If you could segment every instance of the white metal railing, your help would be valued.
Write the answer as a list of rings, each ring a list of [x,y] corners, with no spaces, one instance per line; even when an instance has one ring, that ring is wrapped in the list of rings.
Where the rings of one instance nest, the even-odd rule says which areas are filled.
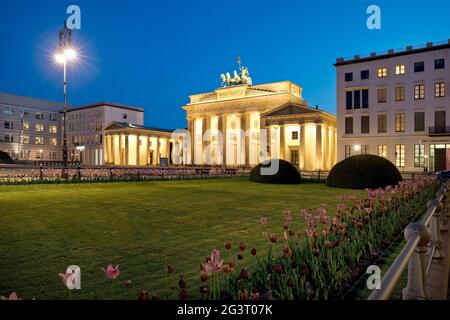
[[[433,199],[428,202],[427,207],[427,212],[421,221],[412,223],[407,226],[404,233],[407,243],[385,274],[381,281],[380,289],[375,289],[369,297],[369,300],[388,300],[396,287],[405,269],[408,268],[408,280],[407,285],[402,291],[402,300],[420,300],[430,298],[427,289],[427,277],[432,261],[436,259],[442,259],[446,256],[442,249],[441,232],[447,230],[447,212],[450,212],[450,204],[447,200],[450,184],[446,181],[440,188]]]

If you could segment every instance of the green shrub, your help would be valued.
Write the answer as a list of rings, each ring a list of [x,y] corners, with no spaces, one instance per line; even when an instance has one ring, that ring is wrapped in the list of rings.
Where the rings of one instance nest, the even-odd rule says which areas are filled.
[[[301,181],[301,177],[299,172],[297,168],[289,162],[284,160],[279,160],[279,169],[275,175],[261,175],[261,168],[269,167],[269,162],[265,163],[261,163],[251,170],[250,175],[250,181],[259,183],[280,184],[299,184]],[[274,159],[270,161],[275,161]]]
[[[389,185],[393,186],[398,184],[402,179],[401,175],[397,168],[387,159],[373,155],[358,155],[347,158],[335,165],[331,171],[327,179],[327,186],[341,188],[363,189],[368,188],[372,189],[383,188]]]
[[[7,153],[0,150],[0,163],[5,163],[10,164],[15,162],[11,159],[11,158]]]

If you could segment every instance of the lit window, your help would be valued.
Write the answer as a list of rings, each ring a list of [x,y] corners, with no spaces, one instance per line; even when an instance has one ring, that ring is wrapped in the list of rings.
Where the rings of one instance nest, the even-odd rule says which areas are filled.
[[[54,146],[58,145],[57,144],[57,138],[50,138],[50,144]]]
[[[41,120],[43,119],[43,113],[41,112],[36,112],[35,114],[35,118]]]
[[[414,145],[414,166],[417,167],[424,167],[425,165],[425,150],[424,145],[416,145],[418,144]]]
[[[52,125],[50,126],[49,127],[49,132],[52,133],[57,133],[57,126]]]
[[[401,75],[405,74],[405,65],[401,64],[402,65],[397,65],[395,68],[395,74],[397,75]]]
[[[29,144],[29,136],[21,136],[21,143],[24,144]]]
[[[387,89],[383,88],[385,89],[378,89],[378,103],[386,103],[387,101]]]
[[[22,129],[25,130],[29,130],[29,122],[23,122],[22,125]]]
[[[436,98],[445,97],[445,83],[443,82],[439,83],[436,83],[435,86],[435,96]]]
[[[379,114],[378,117],[378,133],[386,133],[387,131],[387,115],[385,114]]]
[[[395,153],[396,166],[399,167],[404,167],[405,165],[405,145],[396,145],[395,148],[396,152]]]
[[[35,137],[35,144],[40,145],[44,144],[44,140],[43,137]]]
[[[51,121],[57,121],[57,114],[53,113],[50,113],[49,118]]]
[[[396,87],[395,90],[395,101],[405,101],[405,87]]]
[[[43,132],[43,124],[35,124],[35,131],[38,132]]]
[[[414,94],[415,100],[420,100],[425,99],[425,85],[421,84],[423,85],[415,85],[414,88]]]
[[[387,77],[387,68],[378,68],[378,73],[377,71],[378,78]]]
[[[387,157],[387,145],[378,145],[378,156],[383,157]]]
[[[298,131],[293,131],[292,134],[292,140],[298,140]]]
[[[396,113],[395,116],[395,132],[405,132],[405,113]]]

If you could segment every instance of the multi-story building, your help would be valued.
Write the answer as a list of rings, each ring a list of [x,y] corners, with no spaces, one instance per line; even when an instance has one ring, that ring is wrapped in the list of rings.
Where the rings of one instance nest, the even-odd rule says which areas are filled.
[[[4,93],[0,93],[0,150],[7,152],[13,159],[24,162],[31,161],[61,161],[61,118],[60,111],[63,105],[60,103]]]
[[[445,86],[449,86],[450,72],[450,38],[448,42],[436,44],[430,43],[416,47],[410,46],[401,50],[389,50],[382,54],[372,53],[367,57],[355,56],[349,59],[338,58],[335,65],[337,72],[337,123],[338,145],[337,156],[339,161],[352,155],[369,153],[387,158],[402,171],[438,171],[450,168],[450,125],[450,98]]]
[[[127,123],[138,125],[143,125],[144,113],[144,109],[131,106],[107,102],[100,102],[78,107],[68,110],[66,127],[67,133],[67,141],[69,160],[79,162],[85,165],[103,165],[105,162],[104,149],[104,130],[106,126],[114,122]]]

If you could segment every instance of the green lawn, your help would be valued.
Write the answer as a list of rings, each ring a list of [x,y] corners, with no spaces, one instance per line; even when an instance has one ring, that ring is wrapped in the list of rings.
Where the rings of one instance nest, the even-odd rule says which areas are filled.
[[[112,183],[56,185],[0,186],[0,294],[5,295],[15,290],[24,299],[68,299],[68,291],[59,280],[58,273],[64,271],[68,265],[78,264],[82,271],[82,290],[73,294],[73,298],[96,299],[112,298],[111,284],[104,278],[101,267],[111,263],[120,265],[121,272],[116,285],[116,297],[134,299],[141,290],[156,292],[160,297],[164,296],[165,278],[164,256],[173,264],[176,269],[171,283],[177,283],[179,273],[184,273],[193,296],[198,296],[200,264],[205,256],[214,248],[222,249],[225,241],[231,241],[235,249],[240,240],[262,252],[268,249],[269,243],[263,238],[262,232],[273,232],[281,235],[282,209],[292,209],[298,228],[303,223],[298,217],[298,211],[303,208],[316,208],[323,202],[333,206],[337,204],[339,195],[357,194],[357,191],[328,188],[324,184],[280,185],[255,184],[243,179],[227,180],[204,180],[198,181]],[[262,216],[269,218],[269,224],[264,226],[258,222]],[[133,285],[131,289],[125,287],[124,280],[132,279]],[[250,254],[247,249],[245,261],[251,264]],[[173,291],[171,297],[175,299],[177,292]]]

